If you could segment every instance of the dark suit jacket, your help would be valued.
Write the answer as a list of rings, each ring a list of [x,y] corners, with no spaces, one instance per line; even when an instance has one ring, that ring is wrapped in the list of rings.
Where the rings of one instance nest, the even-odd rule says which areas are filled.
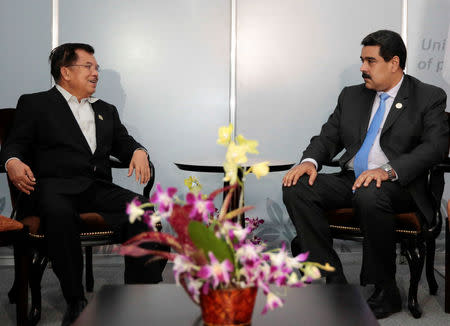
[[[433,217],[432,204],[427,189],[427,172],[429,168],[443,160],[448,154],[448,126],[445,112],[446,102],[446,95],[444,91],[437,87],[423,83],[411,76],[405,74],[403,82],[393,103],[382,130],[380,138],[380,145],[391,165],[398,175],[398,182],[409,190],[418,207],[429,223]],[[366,88],[363,84],[343,88],[335,110],[323,126],[319,135],[312,138],[310,144],[303,153],[303,158],[313,158],[318,162],[320,170],[322,164],[329,162],[344,148],[344,153],[339,160],[340,166],[344,169],[347,162],[356,155],[364,140],[368,126],[372,107],[376,92]],[[400,109],[396,108],[397,102],[403,104]]]
[[[97,148],[93,154],[67,102],[59,91],[54,87],[48,91],[21,96],[18,102],[13,127],[2,149],[0,157],[0,164],[4,164],[9,157],[16,157],[26,162],[31,162],[31,167],[39,185],[49,184],[60,193],[78,193],[86,189],[95,180],[112,181],[111,170],[108,156],[112,155],[125,162],[130,160],[135,149],[144,147],[132,138],[121,123],[115,107],[101,100],[96,101],[92,106],[95,116]]]

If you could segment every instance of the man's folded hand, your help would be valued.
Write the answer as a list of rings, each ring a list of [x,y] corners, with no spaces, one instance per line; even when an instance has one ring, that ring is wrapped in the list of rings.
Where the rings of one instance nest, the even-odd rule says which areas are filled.
[[[10,179],[17,189],[29,195],[34,189],[36,182],[34,175],[29,166],[22,162],[21,160],[15,158],[8,161],[6,167],[9,179]]]

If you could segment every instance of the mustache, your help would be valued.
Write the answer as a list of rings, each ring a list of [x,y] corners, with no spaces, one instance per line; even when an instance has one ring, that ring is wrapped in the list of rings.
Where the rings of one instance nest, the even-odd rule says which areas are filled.
[[[362,74],[362,78],[372,79],[371,78],[371,76],[369,74],[363,73]]]

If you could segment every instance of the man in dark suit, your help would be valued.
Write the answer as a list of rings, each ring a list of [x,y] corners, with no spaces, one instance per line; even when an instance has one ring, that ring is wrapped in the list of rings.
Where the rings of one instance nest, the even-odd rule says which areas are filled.
[[[324,263],[328,262],[337,269],[326,276],[327,283],[346,283],[341,263],[333,247],[328,223],[324,211],[337,208],[353,207],[364,235],[361,284],[375,284],[375,291],[368,302],[377,318],[382,318],[401,310],[401,300],[395,280],[395,250],[394,213],[409,211],[416,206],[422,214],[424,224],[432,220],[431,202],[426,190],[427,170],[445,157],[448,149],[448,129],[445,112],[446,94],[442,89],[424,83],[404,73],[406,58],[406,48],[399,34],[391,31],[382,30],[370,34],[362,40],[361,69],[364,84],[347,87],[342,90],[335,110],[323,126],[319,135],[312,138],[302,157],[300,164],[291,169],[283,178],[283,200],[296,229],[302,251],[310,251],[310,260]],[[339,160],[342,172],[330,174],[317,174],[323,163],[330,162],[342,149],[344,153]]]
[[[125,239],[146,230],[144,223],[129,224],[126,212],[126,203],[137,197],[142,201],[147,200],[137,194],[113,184],[109,160],[110,154],[125,162],[130,162],[128,176],[135,172],[136,182],[147,183],[150,177],[147,151],[131,137],[120,121],[116,107],[93,97],[99,77],[99,67],[94,56],[94,49],[88,44],[68,43],[55,48],[50,54],[51,70],[56,86],[48,91],[21,96],[18,102],[14,124],[1,152],[0,163],[5,165],[10,179],[19,190],[33,197],[39,215],[42,219],[53,269],[59,280],[68,306],[62,325],[67,325],[74,321],[86,304],[82,283],[83,262],[79,235],[80,213],[91,211],[99,212],[112,227],[120,227]],[[144,265],[147,259],[125,258],[125,283],[156,283],[162,280],[161,276],[163,265],[158,262]]]

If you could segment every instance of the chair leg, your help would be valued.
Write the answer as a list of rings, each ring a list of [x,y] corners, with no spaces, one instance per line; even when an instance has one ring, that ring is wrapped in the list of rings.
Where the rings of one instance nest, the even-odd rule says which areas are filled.
[[[28,325],[27,315],[28,305],[28,287],[30,260],[29,253],[27,247],[23,242],[18,242],[14,247],[15,276],[14,287],[16,306],[16,310],[17,326],[23,326]]]
[[[425,246],[423,242],[414,240],[408,240],[403,241],[403,253],[406,257],[410,268],[410,272],[411,276],[408,297],[408,307],[414,318],[420,318],[422,314],[422,310],[419,304],[417,299],[418,285],[422,272],[424,264],[425,256]]]
[[[450,313],[450,230],[450,226],[449,219],[446,219],[445,241],[445,295],[445,311],[446,313]]]
[[[29,319],[30,325],[36,325],[39,321],[41,317],[41,283],[42,277],[48,263],[48,257],[44,254],[42,250],[36,250],[33,254],[31,269],[30,286],[32,299],[31,308],[29,315]]]
[[[437,294],[438,286],[437,282],[435,278],[434,268],[435,252],[436,242],[435,244],[435,239],[430,239],[426,241],[426,261],[425,265],[426,271],[426,276],[429,288],[429,291],[431,295],[435,295]]]
[[[93,268],[92,259],[93,255],[92,250],[92,246],[89,246],[85,247],[85,256],[86,264],[85,262],[86,268],[86,276],[85,274],[86,280],[86,291],[89,292],[93,292],[94,283]]]

